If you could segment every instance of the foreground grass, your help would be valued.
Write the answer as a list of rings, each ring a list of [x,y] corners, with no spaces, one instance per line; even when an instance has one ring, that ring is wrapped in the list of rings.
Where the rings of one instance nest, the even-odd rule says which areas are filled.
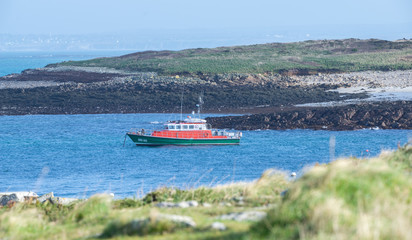
[[[338,160],[330,164],[315,166],[296,181],[288,182],[284,174],[274,171],[266,171],[258,181],[247,183],[238,183],[210,188],[201,187],[196,189],[183,190],[166,188],[159,189],[138,200],[134,199],[113,200],[104,195],[96,195],[86,201],[67,206],[57,206],[49,204],[18,204],[12,207],[5,207],[0,210],[0,239],[86,239],[105,238],[126,239],[144,236],[148,239],[328,239],[412,239],[412,181],[411,177],[412,165],[412,147],[405,146],[394,152],[384,152],[379,157],[371,159],[350,159]],[[269,212],[267,217],[260,222],[221,220],[216,218],[223,214],[257,209]],[[165,213],[192,217],[196,224],[194,228],[180,226],[176,223],[157,220],[159,215]],[[202,206],[185,208],[156,208],[155,203],[164,201],[177,202],[196,199],[199,203],[210,203],[211,207]],[[210,225],[217,221],[222,222],[228,227],[225,231],[210,230]],[[135,219],[147,219],[136,228]],[[240,204],[238,200],[242,196],[244,203]],[[288,193],[281,196],[286,188]]]
[[[263,174],[259,180],[249,183],[237,183],[210,188],[202,187],[196,189],[184,190],[165,188],[159,189],[147,195],[142,199],[135,199],[113,200],[107,195],[96,195],[85,201],[68,206],[57,206],[49,204],[18,204],[12,208],[5,207],[0,210],[0,239],[6,238],[17,239],[65,239],[94,238],[113,238],[126,239],[135,236],[147,235],[154,239],[180,239],[233,237],[235,239],[239,235],[247,232],[252,222],[244,222],[224,221],[229,230],[222,232],[210,229],[210,225],[215,222],[217,217],[223,214],[248,210],[260,206],[277,204],[281,201],[280,194],[289,184],[284,174],[269,170]],[[189,216],[196,222],[196,228],[183,228],[171,222],[164,221],[156,222],[156,216],[160,213]],[[197,207],[183,208],[159,208],[153,206],[157,203],[165,201],[174,202],[188,201],[195,200],[201,204]],[[151,221],[140,229],[130,229],[130,221],[147,218]],[[243,204],[238,207],[238,197],[243,197]],[[208,203],[212,206],[203,207],[201,203]]]
[[[383,71],[412,69],[412,41],[405,41],[395,42],[373,39],[368,40],[350,39],[343,40],[332,40],[310,41],[291,43],[282,43],[264,44],[245,46],[225,47],[210,49],[190,49],[179,51],[151,51],[132,54],[120,57],[92,59],[92,60],[60,63],[59,65],[102,67],[114,68],[131,71],[154,72],[165,74],[196,74],[255,73],[280,72],[292,70],[299,70],[304,73],[321,71],[330,72],[345,72],[375,70]]]
[[[253,226],[253,233],[261,237],[279,239],[412,239],[412,186],[411,172],[412,168],[412,147],[404,147],[393,153],[382,153],[380,157],[366,160],[352,159],[339,160],[328,165],[316,166],[304,175],[301,179],[291,186],[281,205],[269,211],[267,218],[260,223]]]

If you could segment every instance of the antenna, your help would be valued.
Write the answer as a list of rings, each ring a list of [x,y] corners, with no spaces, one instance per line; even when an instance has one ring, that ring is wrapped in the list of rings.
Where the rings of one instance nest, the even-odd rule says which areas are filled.
[[[180,115],[180,121],[183,121],[183,98],[184,88],[182,88],[181,98],[181,102]]]
[[[201,107],[203,103],[203,99],[202,98],[203,94],[203,90],[200,96],[199,94],[199,104],[195,105],[198,107],[198,111],[199,119],[201,119],[200,113],[201,111]]]

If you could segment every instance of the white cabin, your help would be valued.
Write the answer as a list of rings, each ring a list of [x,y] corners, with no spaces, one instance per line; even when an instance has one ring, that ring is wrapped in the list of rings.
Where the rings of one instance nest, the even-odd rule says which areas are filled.
[[[206,120],[198,118],[192,118],[188,117],[183,121],[170,122],[165,124],[165,129],[172,131],[184,131],[203,130],[207,130],[211,129],[210,124],[206,124]]]

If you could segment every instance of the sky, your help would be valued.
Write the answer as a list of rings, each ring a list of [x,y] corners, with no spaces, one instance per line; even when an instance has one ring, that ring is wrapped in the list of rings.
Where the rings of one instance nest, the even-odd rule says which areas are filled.
[[[38,50],[83,50],[116,49],[153,50],[178,50],[188,48],[244,45],[274,42],[288,42],[309,40],[355,38],[365,39],[374,38],[389,40],[412,39],[412,0],[281,0],[148,0],[0,0],[0,51]],[[80,35],[75,39],[70,36]],[[58,34],[66,36],[57,38]],[[109,36],[102,37],[103,33]],[[42,34],[47,36],[37,37]]]
[[[373,25],[402,25],[412,30],[412,0],[347,0],[343,1],[323,0],[250,0],[246,1],[236,0],[110,0],[0,0],[0,33],[23,34],[79,34],[102,33],[126,33],[144,30],[191,29],[237,29],[270,28],[290,26]]]

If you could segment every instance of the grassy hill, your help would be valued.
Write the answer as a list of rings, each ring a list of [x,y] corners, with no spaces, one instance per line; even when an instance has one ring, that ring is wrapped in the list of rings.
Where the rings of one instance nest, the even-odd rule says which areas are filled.
[[[287,43],[274,43],[245,46],[223,47],[208,49],[190,49],[179,51],[149,51],[130,54],[119,57],[101,58],[84,61],[70,61],[58,64],[59,65],[107,67],[131,71],[154,72],[165,74],[193,74],[197,75],[215,73],[264,73],[269,72],[282,73],[286,72],[306,74],[313,72],[343,72],[373,70],[397,70],[412,69],[412,40],[390,41],[371,39],[367,40],[351,39],[344,40],[324,40]]]
[[[344,86],[377,87],[384,81],[397,85],[392,79],[401,81],[406,87],[409,74],[403,75],[403,71],[390,71],[395,75],[387,79],[385,74],[376,73],[376,76],[366,77],[361,74],[368,74],[362,71],[356,76],[328,75],[315,73],[329,73],[371,70],[380,70],[384,71],[412,69],[412,40],[388,41],[372,39],[368,40],[348,39],[344,40],[325,40],[290,43],[275,43],[245,46],[224,47],[209,49],[190,49],[178,51],[155,51],[139,52],[118,57],[101,58],[84,61],[72,61],[53,64],[41,69],[30,69],[18,74],[0,78],[5,85],[22,84],[30,88],[8,88],[0,89],[0,115],[35,114],[127,113],[136,112],[175,112],[180,104],[181,94],[184,93],[184,111],[191,112],[197,101],[199,94],[203,92],[205,101],[204,110],[210,112],[239,111],[246,112],[250,109],[265,106],[279,107],[307,103],[336,101],[367,97],[366,93],[354,94],[342,94],[329,90]],[[42,86],[43,81],[52,84],[51,88]],[[31,88],[31,83],[36,83],[38,87]]]

